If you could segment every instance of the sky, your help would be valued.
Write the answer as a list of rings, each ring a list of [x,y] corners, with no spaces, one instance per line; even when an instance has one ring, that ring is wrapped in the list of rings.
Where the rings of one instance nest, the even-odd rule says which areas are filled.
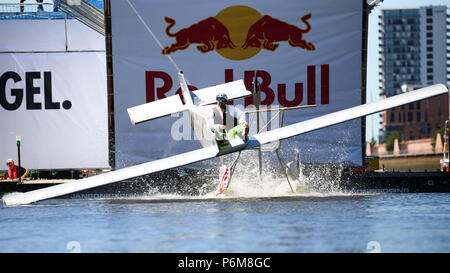
[[[417,8],[421,6],[438,5],[445,5],[450,8],[450,0],[385,0],[372,10],[369,16],[368,46],[367,75],[367,84],[366,88],[367,92],[367,102],[371,102],[380,100],[379,94],[381,90],[379,88],[379,78],[380,80],[378,64],[380,64],[378,60],[379,56],[378,40],[379,20],[378,16],[381,14],[381,9],[402,8]],[[379,122],[382,121],[378,114],[374,114],[366,118],[366,140],[370,141],[373,136],[378,141],[378,132],[380,128]],[[450,10],[447,10],[447,14],[449,14]]]

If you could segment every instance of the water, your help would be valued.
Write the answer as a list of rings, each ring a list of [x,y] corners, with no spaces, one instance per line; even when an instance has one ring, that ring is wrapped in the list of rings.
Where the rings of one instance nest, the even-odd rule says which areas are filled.
[[[52,199],[28,206],[12,207],[0,206],[0,252],[69,252],[73,251],[88,252],[371,252],[450,252],[450,199],[448,194],[436,193],[406,194],[372,194],[368,195],[343,193],[303,193],[277,196],[249,197],[238,196],[224,198],[198,197],[188,197],[158,194],[145,197],[102,199]]]

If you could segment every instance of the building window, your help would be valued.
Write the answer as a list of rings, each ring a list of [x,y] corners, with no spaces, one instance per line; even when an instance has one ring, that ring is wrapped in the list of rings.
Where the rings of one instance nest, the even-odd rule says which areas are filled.
[[[412,122],[413,120],[413,113],[412,112],[408,112],[408,122]]]
[[[429,66],[433,66],[433,61],[427,61],[427,65]]]
[[[433,68],[427,68],[427,72],[430,73],[434,72],[433,71]]]
[[[398,112],[398,121],[401,122],[402,122],[401,116],[401,112]]]
[[[421,103],[419,100],[417,103],[417,109],[420,109],[421,107]]]
[[[429,59],[433,59],[433,54],[427,54],[427,58]]]
[[[433,50],[433,48],[431,47],[427,47],[427,52],[432,52]]]
[[[432,16],[433,15],[433,11],[432,8],[427,8],[426,11],[426,15],[428,16]]]
[[[433,37],[432,32],[427,32],[426,37],[428,38],[432,38]]]
[[[429,124],[427,124],[427,134],[430,134],[431,132],[431,125]]]
[[[427,25],[426,30],[433,30],[433,29],[432,25]]]
[[[421,112],[417,112],[417,120],[415,121],[420,122],[421,118]]]
[[[393,123],[395,122],[395,113],[393,112],[391,112],[390,118],[390,122]]]
[[[414,103],[410,103],[409,105],[409,109],[412,110],[414,109]]]
[[[433,40],[427,40],[427,45],[432,45],[433,44]]]
[[[427,18],[426,21],[428,23],[433,23],[433,19],[431,18]]]
[[[433,80],[433,75],[427,75],[427,80]]]

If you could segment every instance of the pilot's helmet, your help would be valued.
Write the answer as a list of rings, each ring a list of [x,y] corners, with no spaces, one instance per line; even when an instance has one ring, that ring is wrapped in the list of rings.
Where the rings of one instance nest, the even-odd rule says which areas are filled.
[[[227,102],[228,99],[226,94],[221,92],[222,93],[217,94],[216,99],[216,101],[223,102]]]

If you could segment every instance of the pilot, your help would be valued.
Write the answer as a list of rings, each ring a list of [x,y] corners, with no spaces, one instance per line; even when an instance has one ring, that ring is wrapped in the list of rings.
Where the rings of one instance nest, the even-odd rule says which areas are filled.
[[[228,99],[226,94],[221,92],[216,97],[216,101],[217,103],[210,113],[208,117],[208,123],[210,127],[211,131],[215,133],[218,139],[229,139],[233,138],[237,136],[246,141],[248,137],[249,128],[247,118],[244,112],[235,107],[231,105],[227,105]],[[227,128],[231,128],[231,129],[227,131]]]

